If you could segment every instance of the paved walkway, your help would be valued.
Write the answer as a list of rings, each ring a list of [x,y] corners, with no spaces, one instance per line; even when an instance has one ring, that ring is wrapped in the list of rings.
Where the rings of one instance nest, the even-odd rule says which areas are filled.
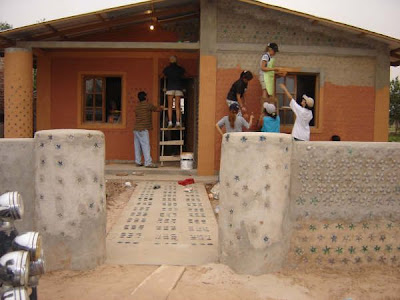
[[[119,220],[113,227],[107,237],[107,263],[120,264],[150,264],[195,265],[216,262],[218,257],[218,228],[204,185],[200,184],[190,185],[192,192],[184,192],[185,187],[179,185],[175,182],[167,182],[163,181],[157,182],[148,181],[139,183]],[[158,190],[153,188],[159,186]]]

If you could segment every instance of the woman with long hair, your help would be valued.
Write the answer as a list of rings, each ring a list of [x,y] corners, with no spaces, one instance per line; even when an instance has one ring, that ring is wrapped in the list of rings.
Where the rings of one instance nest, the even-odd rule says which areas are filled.
[[[242,132],[243,128],[244,127],[248,129],[250,128],[254,117],[252,113],[249,121],[248,123],[242,116],[238,115],[239,111],[239,105],[236,103],[232,103],[229,108],[229,112],[228,116],[225,116],[215,124],[218,131],[223,136],[222,127],[225,127],[227,133],[230,132]]]
[[[229,108],[232,104],[237,104],[239,108],[239,114],[240,116],[243,111],[243,115],[247,111],[246,106],[244,95],[246,91],[248,86],[248,82],[253,79],[253,74],[249,71],[243,71],[240,75],[239,79],[233,83],[228,93],[226,101]]]

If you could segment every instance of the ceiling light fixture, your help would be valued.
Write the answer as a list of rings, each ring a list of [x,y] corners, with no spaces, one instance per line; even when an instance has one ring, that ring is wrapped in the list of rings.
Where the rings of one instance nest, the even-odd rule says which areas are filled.
[[[149,26],[149,29],[152,31],[154,31],[155,27],[156,27],[157,19],[154,15],[154,5],[153,0],[151,2],[152,7],[151,8],[151,12],[152,16],[151,18],[151,22]]]

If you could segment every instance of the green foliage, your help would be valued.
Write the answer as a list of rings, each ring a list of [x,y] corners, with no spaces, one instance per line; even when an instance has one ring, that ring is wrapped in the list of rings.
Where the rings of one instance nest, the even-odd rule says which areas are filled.
[[[397,134],[400,124],[400,82],[398,77],[394,78],[396,79],[391,80],[390,85],[390,102],[389,109],[390,123],[394,125],[395,129],[395,133]]]
[[[6,22],[4,22],[0,21],[0,31],[9,30],[7,29],[12,29],[13,27],[12,25]]]

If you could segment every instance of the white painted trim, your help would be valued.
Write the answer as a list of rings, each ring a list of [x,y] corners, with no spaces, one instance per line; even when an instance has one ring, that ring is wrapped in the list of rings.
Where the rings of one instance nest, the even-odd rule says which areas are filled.
[[[188,50],[196,50],[200,49],[200,42],[191,43],[155,42],[99,42],[65,41],[19,41],[16,43],[17,47],[29,48],[60,49],[72,48],[87,49],[165,49]]]
[[[279,53],[290,54],[305,54],[326,55],[349,56],[363,56],[376,57],[378,53],[375,49],[349,48],[336,47],[320,46],[306,46],[284,45],[279,45]],[[234,43],[217,43],[217,51],[220,52],[250,52],[263,53],[265,50],[266,44]]]

